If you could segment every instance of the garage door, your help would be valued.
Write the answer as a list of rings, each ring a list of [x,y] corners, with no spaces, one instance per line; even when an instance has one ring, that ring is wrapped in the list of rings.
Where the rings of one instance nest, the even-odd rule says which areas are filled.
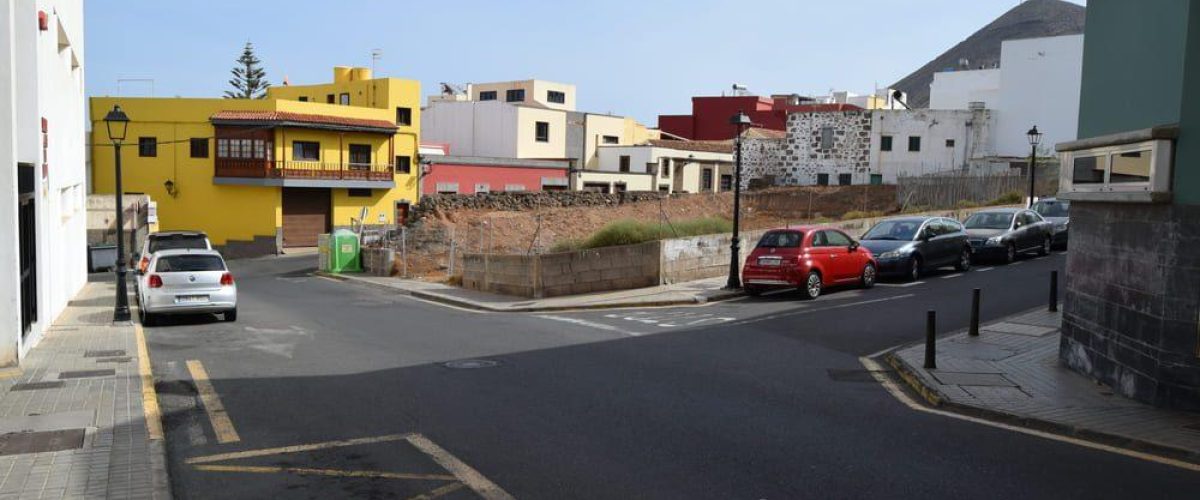
[[[319,234],[329,232],[331,217],[331,191],[327,189],[283,188],[282,204],[283,222],[283,247],[313,247],[317,245],[317,238]]]

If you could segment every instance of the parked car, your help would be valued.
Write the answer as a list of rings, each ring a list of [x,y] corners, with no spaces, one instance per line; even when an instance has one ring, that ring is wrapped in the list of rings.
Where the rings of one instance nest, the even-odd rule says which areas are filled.
[[[1032,209],[1044,218],[1044,219],[1053,224],[1054,230],[1052,238],[1052,245],[1056,248],[1066,248],[1068,241],[1069,211],[1070,201],[1053,198],[1044,198],[1036,202]]]
[[[212,250],[212,245],[205,232],[197,231],[164,231],[149,234],[146,238],[139,253],[138,258],[137,272],[141,273],[145,272],[153,254],[161,250],[176,249],[201,249]]]
[[[963,222],[975,255],[980,258],[998,257],[1007,263],[1013,262],[1020,253],[1034,251],[1043,256],[1050,252],[1054,227],[1034,211],[1027,209],[1010,208],[986,210],[974,213]]]
[[[744,289],[750,295],[757,295],[771,289],[799,287],[805,299],[816,299],[825,287],[842,284],[858,284],[864,288],[871,288],[876,282],[876,264],[871,252],[845,233],[837,229],[805,226],[774,229],[765,233],[747,257],[742,274]]]
[[[955,220],[942,217],[898,217],[883,220],[866,232],[861,239],[862,246],[870,250],[876,259],[879,275],[899,275],[915,282],[925,271],[952,265],[959,271],[968,271],[971,265],[972,249],[962,224]]]
[[[158,251],[151,257],[147,271],[139,276],[138,300],[141,323],[148,326],[154,325],[160,315],[212,313],[222,314],[225,321],[237,321],[237,288],[233,277],[219,251],[204,249],[171,249]]]

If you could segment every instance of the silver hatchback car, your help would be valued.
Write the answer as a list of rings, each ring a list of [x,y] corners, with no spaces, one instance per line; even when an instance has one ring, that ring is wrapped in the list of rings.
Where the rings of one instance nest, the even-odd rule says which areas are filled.
[[[152,256],[145,272],[139,276],[138,297],[140,319],[143,325],[153,326],[160,315],[214,313],[222,314],[225,321],[237,321],[237,288],[232,275],[219,252],[205,249],[174,249],[159,251]]]

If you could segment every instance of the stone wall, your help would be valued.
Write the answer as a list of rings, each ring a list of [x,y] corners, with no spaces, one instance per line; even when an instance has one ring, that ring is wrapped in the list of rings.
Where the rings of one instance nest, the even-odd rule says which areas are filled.
[[[1076,201],[1071,206],[1071,248],[1067,261],[1060,359],[1071,368],[1109,385],[1125,396],[1160,406],[1200,411],[1200,255],[1195,251],[1200,243],[1200,207],[1179,205],[1121,204]]]
[[[839,174],[852,174],[852,183],[861,184],[870,182],[871,113],[866,111],[847,111],[843,112],[806,112],[788,114],[786,139],[755,139],[746,141],[754,150],[743,159],[745,184],[749,185],[752,179],[772,179],[774,185],[816,185],[820,174],[828,174],[828,184],[838,184]],[[831,131],[830,142],[823,144],[823,131],[827,128]]]
[[[592,292],[647,287],[659,284],[660,266],[660,243],[656,241],[641,244],[545,254],[521,255],[468,254],[463,257],[462,286],[469,289],[518,296],[537,298],[582,294]]]
[[[413,210],[410,220],[416,221],[429,214],[464,209],[475,209],[517,211],[553,207],[594,206],[609,206],[633,202],[658,200],[670,196],[664,193],[631,191],[620,193],[605,193],[574,191],[543,191],[539,192],[495,192],[469,195],[439,194],[423,196],[420,203]]]

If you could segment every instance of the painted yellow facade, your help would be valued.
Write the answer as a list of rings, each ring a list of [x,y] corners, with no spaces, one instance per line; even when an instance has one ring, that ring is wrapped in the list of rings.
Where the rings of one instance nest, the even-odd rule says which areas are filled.
[[[268,160],[288,166],[319,163],[324,168],[347,169],[351,145],[369,145],[371,165],[392,178],[358,183],[319,179],[305,180],[304,188],[329,190],[331,226],[348,226],[367,208],[367,224],[394,224],[398,203],[414,204],[418,201],[419,82],[389,78],[371,79],[368,69],[337,68],[333,84],[272,87],[264,100],[248,100],[209,98],[155,98],[93,97],[90,103],[93,190],[97,193],[114,192],[114,158],[103,117],[118,104],[130,118],[126,141],[121,149],[124,192],[148,194],[157,204],[160,230],[189,229],[206,231],[216,246],[232,247],[241,244],[259,254],[274,241],[275,251],[281,250],[284,221],[283,194],[295,184],[218,176],[218,132],[224,125],[214,126],[213,116],[222,112],[269,113],[320,118],[332,124],[347,119],[394,125],[403,113],[406,122],[387,129],[362,130],[333,126],[276,122],[243,128],[261,132],[271,145]],[[295,142],[319,142],[318,162],[293,162]],[[157,145],[152,157],[139,149],[139,138],[154,138]],[[350,105],[324,103],[328,94],[347,94]],[[204,157],[193,157],[192,139],[203,140],[206,149]],[[397,168],[406,156],[408,169]]]

